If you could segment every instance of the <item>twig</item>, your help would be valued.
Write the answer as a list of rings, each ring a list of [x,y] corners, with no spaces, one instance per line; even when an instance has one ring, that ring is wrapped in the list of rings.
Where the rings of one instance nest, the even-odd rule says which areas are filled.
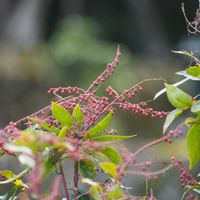
[[[148,177],[154,176],[162,174],[163,174],[167,173],[165,172],[172,168],[172,165],[170,165],[160,170],[152,172],[139,171],[135,170],[127,170],[126,172],[127,174],[130,173],[128,174],[142,175]]]
[[[63,168],[61,162],[59,164],[59,169],[60,171],[59,172],[61,180],[61,181],[63,185],[65,196],[67,200],[70,200],[68,189],[66,180],[64,174]]]
[[[183,2],[181,8],[185,19],[188,25],[187,29],[189,30],[187,31],[193,34],[198,33],[200,33],[200,32],[197,28],[196,30],[196,27],[192,25],[192,24],[188,19],[186,15],[185,8],[184,9],[184,4]],[[192,31],[188,28],[190,27],[193,29],[195,30],[193,31]]]
[[[169,137],[165,136],[152,142],[145,145],[137,150],[133,155],[135,157],[142,152],[147,148],[160,143],[164,141]]]
[[[78,198],[78,182],[79,178],[78,171],[78,161],[75,161],[74,164],[74,200],[77,200]]]

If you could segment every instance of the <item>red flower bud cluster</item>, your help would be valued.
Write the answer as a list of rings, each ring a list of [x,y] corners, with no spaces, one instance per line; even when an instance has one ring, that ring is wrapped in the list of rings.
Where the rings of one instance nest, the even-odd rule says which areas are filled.
[[[79,92],[84,92],[84,90],[80,88],[76,87],[71,87],[67,86],[69,87],[61,87],[55,88],[51,88],[48,90],[48,94],[52,94],[56,95],[63,94],[69,95],[73,94],[78,95],[81,93]]]
[[[160,111],[156,111],[152,109],[154,108],[142,108],[141,105],[145,105],[146,104],[141,104],[125,103],[120,103],[119,106],[120,109],[128,111],[128,110],[131,111],[136,114],[140,114],[146,117],[149,116],[153,118],[157,118],[161,119],[167,116],[168,112]]]
[[[180,170],[180,176],[181,186],[184,187],[188,185],[191,186],[199,186],[200,184],[195,180],[187,169],[186,166],[185,168],[182,161],[177,159],[174,157],[172,157],[171,160],[172,165]]]

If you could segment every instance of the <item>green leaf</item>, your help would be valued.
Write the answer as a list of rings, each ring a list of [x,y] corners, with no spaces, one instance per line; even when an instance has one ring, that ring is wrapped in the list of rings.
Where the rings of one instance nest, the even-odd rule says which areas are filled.
[[[200,60],[191,53],[187,51],[183,50],[185,51],[171,51],[174,53],[178,54],[182,54],[193,59],[194,60],[198,63],[200,62]]]
[[[78,103],[74,109],[72,114],[78,124],[79,123],[84,119],[84,114],[82,112],[79,104]]]
[[[187,134],[186,141],[187,146],[187,150],[189,157],[190,165],[190,169],[192,169],[197,163],[200,159],[200,124],[196,124],[192,126],[189,130]]]
[[[55,119],[63,125],[61,126],[67,126],[71,128],[73,124],[73,118],[69,112],[63,107],[54,102],[52,102],[52,114]]]
[[[186,70],[187,73],[195,77],[200,77],[200,65],[196,66],[191,66],[188,68]]]
[[[112,113],[114,112],[110,111],[103,120],[102,120],[88,131],[88,133],[84,135],[84,139],[88,139],[87,138],[95,136],[101,133],[107,128],[110,123],[112,118]]]
[[[79,170],[81,175],[85,178],[92,179],[90,180],[95,180],[96,176],[96,167],[93,161],[88,159],[89,160],[83,160],[79,161]]]
[[[187,185],[187,187],[186,185],[184,189],[186,189],[186,190],[183,195],[181,199],[182,200],[184,200],[187,194],[193,190],[194,191],[200,194],[200,186],[191,186]]]
[[[66,126],[64,126],[61,130],[59,134],[58,133],[58,138],[62,139],[63,138],[66,136],[68,127]]]
[[[17,175],[15,175],[12,171],[8,170],[4,170],[0,171],[0,175],[6,178],[6,180],[0,181],[0,185],[4,184],[13,183],[16,185],[22,185],[23,187],[27,187],[20,179],[26,175],[28,172],[29,174],[30,169],[26,169]]]
[[[119,185],[114,185],[107,194],[107,199],[110,200],[116,200],[124,198],[125,196],[122,189],[121,189]]]
[[[103,190],[102,186],[98,185],[92,185],[90,188],[90,194],[94,200],[102,200],[102,194]]]
[[[117,165],[113,164],[115,163],[109,162],[102,162],[100,163],[99,164],[100,168],[106,173],[110,175],[111,177],[116,178],[118,174],[117,169]]]
[[[20,191],[22,191],[24,187],[21,185],[17,185],[13,188],[12,189],[8,194],[7,193],[6,200],[16,200],[17,196],[18,195]]]
[[[167,96],[169,101],[174,107],[182,109],[190,108],[191,107],[193,103],[192,98],[191,96],[180,89],[174,86],[170,85],[166,83],[165,82],[165,86],[167,91]]]
[[[100,136],[89,138],[92,140],[100,142],[109,141],[120,140],[129,139],[135,137],[136,135],[127,136],[113,135],[102,135],[104,136]]]
[[[0,200],[16,200],[17,198],[18,193],[22,190],[23,190],[24,187],[20,185],[17,185],[11,189],[9,193],[7,193],[2,196],[0,196]]]
[[[163,128],[163,133],[167,132],[166,131],[173,121],[183,113],[183,110],[178,108],[174,110],[169,113],[165,121]]]
[[[192,117],[188,117],[187,119],[186,117],[184,124],[188,125],[186,126],[191,126],[195,124],[197,121],[197,119]]]
[[[122,161],[121,157],[119,153],[116,149],[109,147],[104,147],[106,148],[102,150],[101,153],[102,153],[112,161],[113,163],[118,164]]]
[[[187,81],[188,80],[200,81],[200,78],[198,77],[193,76],[187,73],[186,70],[181,70],[183,71],[176,72],[176,74],[182,76],[186,77]]]
[[[49,177],[50,175],[51,174],[55,172],[55,169],[57,165],[57,163],[56,163],[54,158],[51,158],[53,157],[49,155],[46,159],[43,165],[43,169],[42,176],[44,179]]]
[[[156,93],[153,99],[154,101],[160,96],[164,93],[166,92],[166,88],[163,88],[163,89]],[[186,78],[182,80],[173,84],[173,86],[177,87],[178,86],[184,83],[190,79]]]
[[[1,158],[4,154],[4,153],[1,149],[0,151],[0,156]]]
[[[46,130],[50,132],[53,132],[57,134],[60,132],[60,129],[52,125],[46,124],[48,123],[44,123],[40,126],[45,130]]]
[[[60,131],[60,129],[52,125],[50,125],[44,121],[38,118],[33,118],[31,117],[27,119],[29,119],[29,120],[40,125],[43,129],[49,131],[50,132],[59,133]]]
[[[194,114],[199,114],[200,112],[200,101],[196,101],[198,102],[195,102],[191,108],[191,112],[196,113]]]

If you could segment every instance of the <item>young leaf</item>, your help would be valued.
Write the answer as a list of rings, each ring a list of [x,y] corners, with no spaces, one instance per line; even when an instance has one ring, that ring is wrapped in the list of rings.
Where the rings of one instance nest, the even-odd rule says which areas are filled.
[[[92,140],[100,142],[109,141],[118,140],[122,140],[132,138],[136,136],[136,135],[127,136],[115,135],[102,135],[104,136],[100,136],[89,138]]]
[[[186,70],[181,70],[183,71],[176,72],[176,74],[182,76],[186,77],[187,81],[188,80],[200,81],[200,78],[198,77],[193,76],[189,74],[188,74]]]
[[[178,108],[174,110],[169,113],[165,121],[163,128],[163,134],[164,134],[173,121],[183,113],[183,110]]]
[[[182,54],[191,58],[197,62],[199,63],[200,62],[198,58],[193,55],[193,54],[189,52],[184,50],[185,51],[171,51],[174,53],[178,54]]]
[[[166,84],[165,82],[165,86],[167,91],[167,96],[169,101],[174,107],[182,109],[190,108],[191,107],[193,103],[192,98],[191,96],[180,89],[176,87],[169,84]]]
[[[74,109],[72,114],[78,124],[79,123],[84,119],[84,114],[82,112],[79,104],[78,103]]]
[[[102,196],[103,188],[99,185],[92,185],[90,188],[90,194],[94,200],[102,200]]]
[[[195,77],[199,77],[200,79],[200,65],[196,66],[191,66],[188,68],[186,70],[187,73]]]
[[[63,138],[66,136],[68,127],[66,126],[64,126],[61,130],[58,135],[58,138],[62,139]]]
[[[194,114],[199,114],[200,112],[200,101],[199,101],[194,104],[193,105],[191,108],[191,112],[196,113]]]
[[[52,102],[52,114],[55,119],[63,125],[61,126],[65,126],[72,127],[73,123],[73,118],[69,112],[63,107],[54,102]]]
[[[48,123],[44,123],[40,126],[45,130],[51,132],[53,132],[57,134],[60,132],[60,129],[52,125],[46,124]]]
[[[114,185],[110,190],[107,195],[107,199],[110,200],[116,200],[125,198],[125,196],[122,189],[121,189],[119,185]]]
[[[184,124],[188,126],[190,126],[194,125],[197,121],[197,119],[192,117],[188,117],[187,119],[186,117]]]
[[[197,163],[200,159],[200,124],[196,124],[192,126],[189,130],[187,134],[186,141],[187,146],[187,150],[189,157],[190,165],[190,169],[192,169]]]
[[[113,164],[115,163],[107,162],[102,162],[100,163],[99,164],[100,168],[106,173],[110,175],[111,177],[116,178],[118,174],[117,169],[117,165]]]
[[[96,167],[93,161],[91,160],[81,160],[79,163],[79,170],[81,175],[85,178],[92,179],[90,180],[95,180],[96,176]]]
[[[103,120],[102,120],[88,131],[88,133],[84,135],[84,139],[87,139],[88,137],[92,137],[97,135],[101,133],[107,128],[111,121],[112,117],[112,111],[110,111]]]
[[[52,125],[50,125],[44,121],[38,118],[35,118],[31,117],[27,119],[29,119],[29,120],[40,125],[43,129],[49,131],[50,132],[59,133],[60,131],[61,130],[56,127]]]
[[[118,164],[122,161],[121,157],[118,151],[115,149],[107,146],[106,148],[101,151],[101,153],[102,153],[113,162],[113,163]]]
[[[0,181],[0,185],[4,184],[13,183],[16,185],[22,185],[23,187],[27,187],[20,179],[26,175],[30,170],[31,169],[26,169],[17,175],[15,175],[12,171],[8,170],[4,170],[0,171],[0,175],[6,178],[6,180]]]

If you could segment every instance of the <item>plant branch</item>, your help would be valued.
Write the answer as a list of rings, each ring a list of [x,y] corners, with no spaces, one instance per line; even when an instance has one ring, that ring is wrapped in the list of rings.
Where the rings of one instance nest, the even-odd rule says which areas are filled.
[[[66,200],[70,200],[68,189],[66,180],[64,174],[63,168],[61,162],[57,164],[59,164],[59,172],[62,184],[63,184],[64,191],[66,199]]]
[[[170,165],[160,170],[152,172],[139,171],[135,170],[127,170],[126,173],[138,175],[142,175],[147,177],[156,176],[161,174],[165,174],[166,172],[167,171],[173,167],[174,166]]]
[[[78,198],[78,182],[79,178],[78,171],[78,161],[75,161],[74,164],[74,200],[77,200]]]
[[[143,146],[136,151],[133,155],[135,157],[142,152],[147,148],[151,147],[152,146],[160,143],[164,141],[169,137],[165,136],[161,138],[154,141]]]

